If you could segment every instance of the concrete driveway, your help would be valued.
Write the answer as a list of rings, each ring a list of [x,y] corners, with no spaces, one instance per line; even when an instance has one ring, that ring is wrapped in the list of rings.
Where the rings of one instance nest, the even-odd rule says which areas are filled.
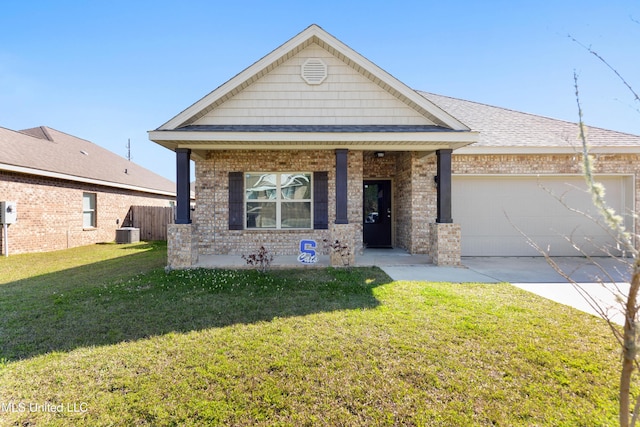
[[[615,323],[623,324],[624,320],[620,308],[620,297],[628,295],[629,270],[628,259],[602,258],[595,258],[593,262],[581,257],[559,257],[554,259],[563,271],[579,284],[577,288],[559,274],[541,257],[462,257],[462,267],[438,267],[431,264],[397,265],[383,265],[379,266],[394,280],[439,281],[459,283],[473,282],[488,283],[507,282],[524,290],[595,315],[599,315],[596,306],[603,308]]]

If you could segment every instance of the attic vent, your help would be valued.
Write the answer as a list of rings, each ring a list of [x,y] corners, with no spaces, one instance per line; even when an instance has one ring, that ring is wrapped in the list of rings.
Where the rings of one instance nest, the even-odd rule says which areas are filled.
[[[87,157],[89,153],[83,150],[80,150],[80,153],[84,155],[87,155]]]
[[[317,58],[309,58],[303,63],[301,70],[301,77],[305,80],[307,84],[314,85],[318,85],[322,83],[327,77],[327,66],[321,59]]]

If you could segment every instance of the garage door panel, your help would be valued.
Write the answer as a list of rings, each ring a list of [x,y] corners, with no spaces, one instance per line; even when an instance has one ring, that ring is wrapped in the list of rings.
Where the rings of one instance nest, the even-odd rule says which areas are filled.
[[[466,176],[458,175],[453,177],[453,191],[452,212],[454,221],[462,226],[462,256],[535,256],[540,255],[526,240],[516,228],[520,229],[540,246],[556,256],[579,255],[565,237],[569,236],[590,255],[603,255],[599,248],[605,245],[615,247],[614,241],[606,229],[591,221],[582,213],[572,211],[569,207],[598,218],[582,177],[578,176],[549,176],[543,177],[521,176]],[[628,180],[621,176],[598,177],[607,190],[606,201],[618,212],[630,211]]]

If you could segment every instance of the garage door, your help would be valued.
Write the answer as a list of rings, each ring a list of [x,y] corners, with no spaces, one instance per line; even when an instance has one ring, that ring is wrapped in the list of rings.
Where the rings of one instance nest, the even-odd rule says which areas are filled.
[[[606,246],[615,248],[614,240],[603,227],[586,218],[583,214],[571,210],[567,207],[594,215],[590,194],[585,191],[586,187],[582,176],[466,176],[458,175],[453,177],[452,188],[452,214],[454,222],[461,225],[462,235],[462,256],[540,256],[538,252],[530,246],[516,228],[520,229],[540,246],[548,250],[552,256],[573,256],[580,255],[564,237],[569,237],[590,255],[604,255],[600,248]],[[597,179],[605,185],[607,202],[619,213],[630,212],[632,204],[631,178],[623,176],[601,176]],[[566,206],[548,192],[563,198]]]

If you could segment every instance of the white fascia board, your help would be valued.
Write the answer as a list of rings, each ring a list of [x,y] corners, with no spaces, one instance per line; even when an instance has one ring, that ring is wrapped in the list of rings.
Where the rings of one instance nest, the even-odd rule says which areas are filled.
[[[529,147],[525,146],[478,146],[470,145],[456,151],[455,154],[464,155],[484,155],[535,154],[539,155],[550,154],[582,154],[582,147],[578,145],[574,146],[566,146],[562,147],[554,146]],[[589,152],[593,154],[640,154],[640,146],[597,146],[589,148]]]
[[[129,190],[166,196],[175,197],[176,193],[136,186],[127,184],[117,183],[107,181],[76,176],[55,172],[14,165],[0,163],[0,170],[5,171],[26,174],[75,182],[98,185]]]
[[[309,142],[359,142],[363,143],[380,142],[452,142],[463,142],[469,144],[477,141],[479,134],[475,132],[362,132],[205,132],[172,131],[149,131],[149,138],[153,141],[165,146],[165,144],[178,141],[181,147],[188,143],[192,145],[204,145],[220,143],[247,142],[288,142],[292,143]]]

